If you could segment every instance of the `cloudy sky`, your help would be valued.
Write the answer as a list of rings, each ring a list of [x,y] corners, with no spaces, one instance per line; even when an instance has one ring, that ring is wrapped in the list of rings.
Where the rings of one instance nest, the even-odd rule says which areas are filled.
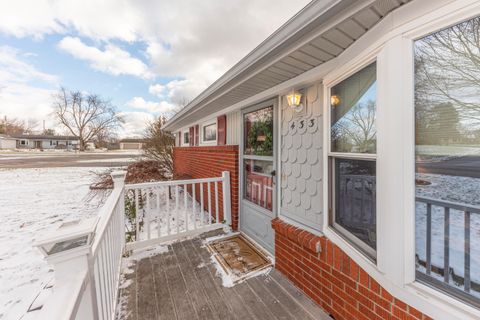
[[[192,99],[309,2],[305,0],[85,0],[0,0],[0,117],[18,118],[23,120],[36,119],[41,123],[45,119],[47,127],[55,128],[56,124],[50,115],[51,95],[61,87],[99,94],[112,101],[125,116],[127,121],[120,134],[124,136],[140,134],[146,121],[157,115],[170,113],[180,104]]]

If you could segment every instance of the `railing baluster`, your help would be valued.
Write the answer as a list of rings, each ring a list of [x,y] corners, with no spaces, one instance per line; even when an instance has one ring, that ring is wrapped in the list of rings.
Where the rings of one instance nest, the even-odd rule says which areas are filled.
[[[444,281],[445,283],[449,283],[449,249],[450,227],[450,208],[446,207],[444,209]]]
[[[207,182],[208,188],[208,224],[211,224],[212,213],[211,198],[211,186],[210,182]]]
[[[470,216],[470,212],[465,210],[464,215],[464,239],[465,237],[464,247],[464,290],[469,293],[471,288],[470,269]]]
[[[432,205],[429,203],[427,203],[427,210],[426,235],[426,271],[427,275],[430,275],[431,271],[431,239],[432,233],[431,235],[432,230],[431,225],[431,217]]]
[[[196,206],[196,198],[195,194],[196,192],[195,187],[195,183],[192,183],[192,204],[193,222],[193,227],[195,231],[197,228],[197,222],[195,210]]]
[[[200,193],[201,205],[200,209],[201,213],[201,222],[200,226],[203,226],[205,221],[204,220],[204,197],[203,186],[203,182],[200,182]]]
[[[219,206],[218,189],[218,181],[216,181],[214,182],[215,190],[215,207],[216,223],[220,223],[219,218]]]
[[[170,198],[170,188],[171,187],[167,186],[165,191],[166,191],[166,211],[167,229],[167,235],[170,235]]]
[[[185,223],[185,232],[188,231],[188,217],[187,202],[188,204],[187,197],[187,184],[185,184],[183,185],[184,191],[184,205]]]
[[[179,232],[179,226],[180,228],[179,221],[179,215],[178,211],[179,203],[179,187],[177,184],[175,187],[175,217],[176,223],[177,235]]]
[[[156,199],[157,217],[157,226],[156,224],[157,230],[157,237],[160,238],[161,236],[161,219],[160,200],[160,189],[157,188],[156,191]]]
[[[138,189],[135,189],[134,192],[135,211],[135,221],[136,227],[135,240],[138,241],[140,240],[140,225],[139,221],[140,217],[139,202],[139,194]]]
[[[151,209],[150,196],[151,190],[149,189],[147,189],[145,190],[146,194],[146,205],[145,216],[147,231],[147,239],[150,239],[151,237],[150,223],[151,217]]]

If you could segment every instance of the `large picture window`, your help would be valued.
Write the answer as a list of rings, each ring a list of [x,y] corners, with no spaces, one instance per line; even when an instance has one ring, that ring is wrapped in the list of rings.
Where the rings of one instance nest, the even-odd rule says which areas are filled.
[[[478,307],[480,306],[480,81],[480,44],[479,40],[480,20],[478,17],[437,32],[416,41],[414,46],[415,72],[416,181],[416,260],[417,280],[440,289],[451,295]]]
[[[376,128],[375,124],[376,114],[376,63],[372,63],[358,72],[329,89],[331,105],[330,114],[331,142],[329,155],[330,185],[330,225],[340,234],[372,259],[376,259]]]

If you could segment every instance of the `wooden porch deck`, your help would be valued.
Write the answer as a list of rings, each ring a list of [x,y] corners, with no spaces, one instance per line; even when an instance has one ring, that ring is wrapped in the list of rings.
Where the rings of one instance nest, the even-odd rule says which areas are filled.
[[[196,319],[250,319],[257,320],[280,319],[320,319],[324,320],[332,319],[276,270],[272,270],[268,276],[261,275],[229,288],[223,287],[210,258],[210,254],[202,243],[202,238],[214,235],[210,233],[196,238],[169,245],[169,252],[138,261],[133,268],[133,272],[125,275],[125,285],[120,290],[120,311],[117,315],[117,320],[183,319],[187,320]]]

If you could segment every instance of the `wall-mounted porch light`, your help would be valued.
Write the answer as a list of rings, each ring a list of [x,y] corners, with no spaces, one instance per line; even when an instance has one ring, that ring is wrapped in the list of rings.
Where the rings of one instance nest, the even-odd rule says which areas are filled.
[[[288,105],[294,110],[297,112],[299,112],[303,110],[304,106],[302,102],[302,93],[298,91],[292,90],[292,92],[286,96]]]

